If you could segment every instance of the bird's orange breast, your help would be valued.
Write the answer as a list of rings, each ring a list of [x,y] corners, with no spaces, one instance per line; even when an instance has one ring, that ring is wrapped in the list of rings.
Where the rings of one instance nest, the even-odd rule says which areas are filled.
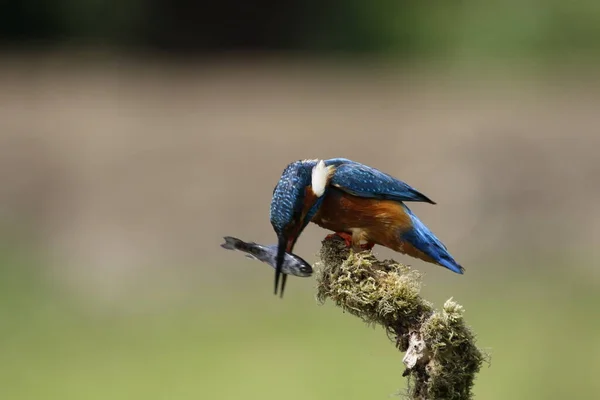
[[[355,228],[365,232],[366,240],[394,249],[400,245],[399,235],[412,227],[411,219],[404,210],[401,204],[396,201],[365,198],[354,196],[335,188],[330,188],[319,210],[311,221],[324,228],[337,232],[344,232],[351,233]]]

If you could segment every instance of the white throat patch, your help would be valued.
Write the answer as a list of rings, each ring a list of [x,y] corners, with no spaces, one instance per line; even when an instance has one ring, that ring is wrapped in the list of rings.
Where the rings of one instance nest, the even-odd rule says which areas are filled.
[[[323,160],[321,160],[313,167],[312,172],[311,182],[313,191],[317,197],[321,197],[324,193],[326,186],[328,182],[329,171],[325,164]]]

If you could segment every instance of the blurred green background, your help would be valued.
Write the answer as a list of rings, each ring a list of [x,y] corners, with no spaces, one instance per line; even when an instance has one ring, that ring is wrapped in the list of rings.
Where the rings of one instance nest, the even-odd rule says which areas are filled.
[[[477,399],[590,399],[599,396],[600,382],[592,375],[600,368],[599,273],[600,129],[600,5],[597,1],[377,2],[255,1],[54,1],[25,0],[4,5],[0,18],[0,399],[386,399],[404,389],[402,357],[380,328],[372,328],[328,304],[316,305],[313,279],[290,278],[283,301],[272,294],[273,272],[269,267],[220,248],[221,236],[230,235],[266,244],[276,241],[268,220],[271,191],[287,163],[302,158],[346,157],[377,167],[409,183],[439,203],[435,206],[415,204],[412,209],[447,245],[466,270],[464,277],[377,247],[377,254],[413,265],[425,273],[423,295],[439,307],[451,296],[466,308],[465,318],[493,359],[479,374],[474,390]],[[326,231],[310,225],[295,251],[312,262]]]

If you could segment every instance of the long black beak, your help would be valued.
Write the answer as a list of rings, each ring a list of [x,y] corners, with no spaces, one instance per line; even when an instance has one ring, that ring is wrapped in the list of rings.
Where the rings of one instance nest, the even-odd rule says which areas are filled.
[[[274,294],[276,295],[278,291],[279,283],[279,279],[282,272],[281,272],[287,245],[287,240],[282,234],[278,239],[278,247],[276,259],[275,287]],[[287,275],[284,274],[282,278],[282,283],[280,297],[283,297],[283,292],[284,292]]]

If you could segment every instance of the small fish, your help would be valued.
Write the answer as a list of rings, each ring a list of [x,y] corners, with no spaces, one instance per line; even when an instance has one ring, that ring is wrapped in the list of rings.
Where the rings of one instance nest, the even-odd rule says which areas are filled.
[[[225,242],[220,246],[229,250],[236,250],[247,253],[246,257],[264,262],[274,268],[276,267],[277,248],[276,244],[267,246],[254,243],[255,242],[246,242],[233,237],[225,236]],[[303,258],[291,253],[285,253],[282,270],[282,273],[300,277],[310,277],[313,272],[311,265],[307,263]]]

